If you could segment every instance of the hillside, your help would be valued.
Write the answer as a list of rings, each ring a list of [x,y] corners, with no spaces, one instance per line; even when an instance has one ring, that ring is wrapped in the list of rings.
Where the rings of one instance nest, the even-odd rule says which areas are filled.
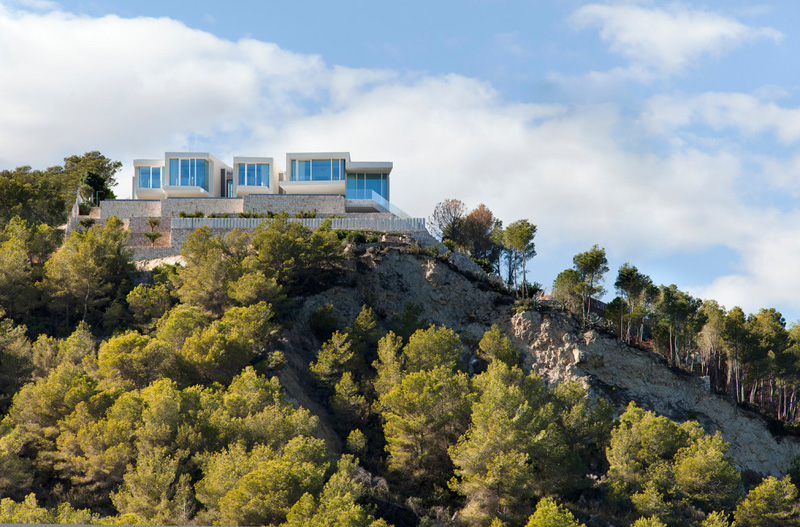
[[[252,233],[233,230],[220,237],[204,226],[190,234],[177,265],[133,265],[125,248],[126,232],[120,220],[76,231],[47,257],[31,253],[35,236],[16,223],[4,231],[9,258],[36,262],[25,270],[0,323],[2,418],[0,431],[0,522],[73,523],[385,527],[389,526],[538,527],[537,515],[554,515],[575,526],[646,525],[727,525],[734,515],[738,526],[757,525],[764,513],[796,517],[797,487],[784,474],[793,473],[800,444],[794,436],[775,436],[776,424],[709,391],[702,379],[668,364],[659,354],[620,343],[606,328],[585,328],[572,313],[532,301],[520,302],[464,253],[450,251],[426,234],[409,235],[310,229],[281,218],[261,223]]]
[[[709,392],[701,378],[670,367],[663,358],[651,352],[625,345],[611,335],[593,330],[582,330],[579,322],[569,313],[550,308],[519,313],[512,312],[514,298],[491,288],[486,275],[456,252],[448,261],[410,252],[407,245],[359,248],[351,258],[353,272],[348,285],[340,285],[305,300],[299,312],[297,326],[286,336],[292,373],[283,373],[282,382],[291,376],[308,377],[308,363],[313,360],[317,345],[310,336],[309,320],[313,312],[325,304],[333,304],[343,321],[355,319],[363,305],[370,305],[384,322],[408,304],[420,306],[424,320],[454,329],[467,342],[476,342],[495,323],[511,337],[522,352],[522,362],[527,370],[536,372],[552,385],[567,380],[578,381],[590,388],[592,394],[612,402],[620,414],[632,400],[639,406],[678,421],[697,420],[708,433],[719,430],[732,447],[730,452],[738,468],[764,476],[781,476],[788,471],[794,457],[800,455],[800,439],[790,435],[774,435],[769,430],[769,422],[760,414],[737,406],[727,397]],[[283,382],[298,401],[309,401],[295,382]]]

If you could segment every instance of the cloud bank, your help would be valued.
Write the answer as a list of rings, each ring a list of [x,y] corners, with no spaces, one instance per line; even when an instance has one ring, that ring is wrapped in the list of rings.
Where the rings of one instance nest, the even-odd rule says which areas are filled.
[[[0,5],[0,71],[9,82],[0,83],[0,167],[56,164],[66,155],[97,149],[128,164],[134,157],[159,157],[164,151],[209,150],[224,159],[236,155],[274,155],[279,161],[286,151],[350,151],[356,160],[393,160],[392,201],[415,216],[428,216],[436,202],[452,196],[474,206],[483,201],[506,223],[524,217],[539,225],[540,245],[560,257],[562,269],[572,264],[565,247],[604,245],[615,260],[636,262],[660,256],[724,246],[741,254],[738,274],[720,277],[710,284],[678,284],[731,305],[740,304],[749,309],[776,305],[800,311],[800,300],[787,292],[800,287],[800,275],[788,272],[800,256],[800,217],[752,203],[737,189],[753,175],[749,166],[753,156],[727,140],[712,144],[672,139],[700,124],[713,129],[733,128],[751,135],[773,134],[786,143],[799,138],[795,109],[779,107],[752,94],[712,93],[685,97],[657,95],[635,116],[625,115],[614,104],[537,104],[506,101],[486,82],[457,75],[436,75],[350,68],[327,64],[320,56],[294,53],[267,42],[248,39],[229,41],[165,18],[84,17],[58,11],[21,11]],[[592,4],[575,11],[572,22],[587,27],[599,26],[602,39],[639,68],[674,74],[708,55],[718,54],[757,38],[779,38],[772,30],[753,29],[716,15],[679,8],[663,9]],[[660,23],[663,30],[648,35],[636,29],[644,22]],[[768,159],[760,164],[778,163],[790,179],[796,164]],[[131,168],[127,164],[119,195],[129,194]],[[654,149],[641,147],[641,137],[660,146]],[[553,276],[535,277],[548,285]]]

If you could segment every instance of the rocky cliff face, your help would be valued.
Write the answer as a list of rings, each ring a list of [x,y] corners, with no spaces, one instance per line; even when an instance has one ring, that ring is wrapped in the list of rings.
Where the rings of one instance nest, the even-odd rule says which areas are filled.
[[[719,430],[726,441],[731,443],[731,453],[740,470],[749,470],[765,475],[781,476],[786,473],[793,458],[800,454],[800,440],[791,436],[776,437],[768,430],[766,421],[758,414],[739,408],[727,397],[710,393],[701,378],[670,368],[662,358],[652,353],[627,346],[614,339],[591,330],[583,332],[573,319],[560,313],[525,312],[511,317],[512,332],[524,350],[525,366],[537,372],[553,384],[566,379],[577,380],[589,386],[594,393],[614,402],[621,409],[632,399],[642,408],[654,411],[677,421],[696,420],[709,432]]]
[[[777,437],[771,434],[764,419],[757,414],[738,408],[726,397],[710,393],[700,378],[670,368],[662,358],[650,352],[626,346],[612,337],[592,330],[583,331],[571,315],[556,310],[530,311],[516,314],[512,312],[513,299],[492,287],[479,269],[456,256],[447,261],[408,251],[408,246],[397,244],[393,246],[363,246],[351,249],[352,272],[343,284],[307,299],[300,308],[296,325],[288,336],[287,347],[294,371],[286,374],[289,393],[307,406],[301,387],[308,382],[307,365],[319,347],[311,335],[309,320],[315,310],[328,303],[335,305],[341,321],[353,320],[364,304],[371,306],[386,325],[409,304],[420,306],[424,318],[433,323],[446,325],[461,334],[467,344],[473,346],[494,323],[515,339],[522,353],[524,368],[538,372],[549,384],[574,379],[589,387],[593,394],[613,402],[621,413],[631,399],[644,409],[651,410],[677,421],[696,419],[709,433],[718,430],[732,446],[730,452],[741,470],[748,470],[764,475],[784,475],[794,457],[800,454],[800,441],[794,437]]]

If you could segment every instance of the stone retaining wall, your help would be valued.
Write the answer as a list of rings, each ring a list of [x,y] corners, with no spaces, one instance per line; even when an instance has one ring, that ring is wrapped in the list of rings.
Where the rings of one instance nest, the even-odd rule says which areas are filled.
[[[271,211],[276,213],[285,212],[291,216],[301,212],[317,212],[317,216],[342,215],[346,214],[344,197],[336,195],[254,195],[244,196],[244,210],[249,212],[264,213]]]
[[[170,198],[161,202],[161,216],[170,217],[178,217],[181,211],[191,214],[197,211],[201,211],[207,216],[210,214],[237,214],[244,211],[242,199],[238,198]]]
[[[104,219],[112,216],[116,216],[122,219],[127,218],[139,217],[162,216],[162,201],[156,200],[107,200],[101,202],[101,211],[100,218]]]

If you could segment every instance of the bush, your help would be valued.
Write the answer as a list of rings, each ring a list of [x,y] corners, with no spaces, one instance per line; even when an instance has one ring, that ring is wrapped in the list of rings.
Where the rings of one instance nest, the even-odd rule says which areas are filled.
[[[494,267],[488,259],[484,258],[481,259],[477,258],[471,258],[482,270],[488,274],[492,274],[494,271]]]
[[[367,242],[370,243],[377,243],[379,240],[378,236],[373,234],[367,238]]]
[[[79,215],[84,216],[89,215],[91,211],[91,204],[87,202],[82,202],[84,203],[80,203],[78,207],[79,211]]]
[[[525,299],[519,299],[515,301],[515,304],[512,310],[515,313],[538,310],[539,306],[539,302],[538,299],[532,298],[527,298]]]
[[[155,242],[164,235],[160,232],[156,231],[150,231],[148,232],[144,232],[143,234],[150,242],[152,247],[153,245],[154,247]]]
[[[231,214],[227,213],[212,213],[207,217],[212,218],[229,218]]]
[[[366,243],[366,237],[364,233],[357,231],[351,231],[347,236],[347,240],[354,243]]]
[[[87,230],[91,228],[96,222],[96,220],[91,218],[85,218],[78,221],[79,225],[85,230]]]
[[[200,218],[204,217],[204,213],[201,211],[197,210],[193,213],[188,213],[184,211],[180,211],[179,213],[179,217],[184,218]]]
[[[343,229],[334,229],[333,231],[337,236],[340,239],[338,240],[342,240],[346,239],[350,231]]]
[[[238,217],[241,218],[264,218],[265,214],[261,213],[247,212],[241,212],[243,213],[238,213]]]

